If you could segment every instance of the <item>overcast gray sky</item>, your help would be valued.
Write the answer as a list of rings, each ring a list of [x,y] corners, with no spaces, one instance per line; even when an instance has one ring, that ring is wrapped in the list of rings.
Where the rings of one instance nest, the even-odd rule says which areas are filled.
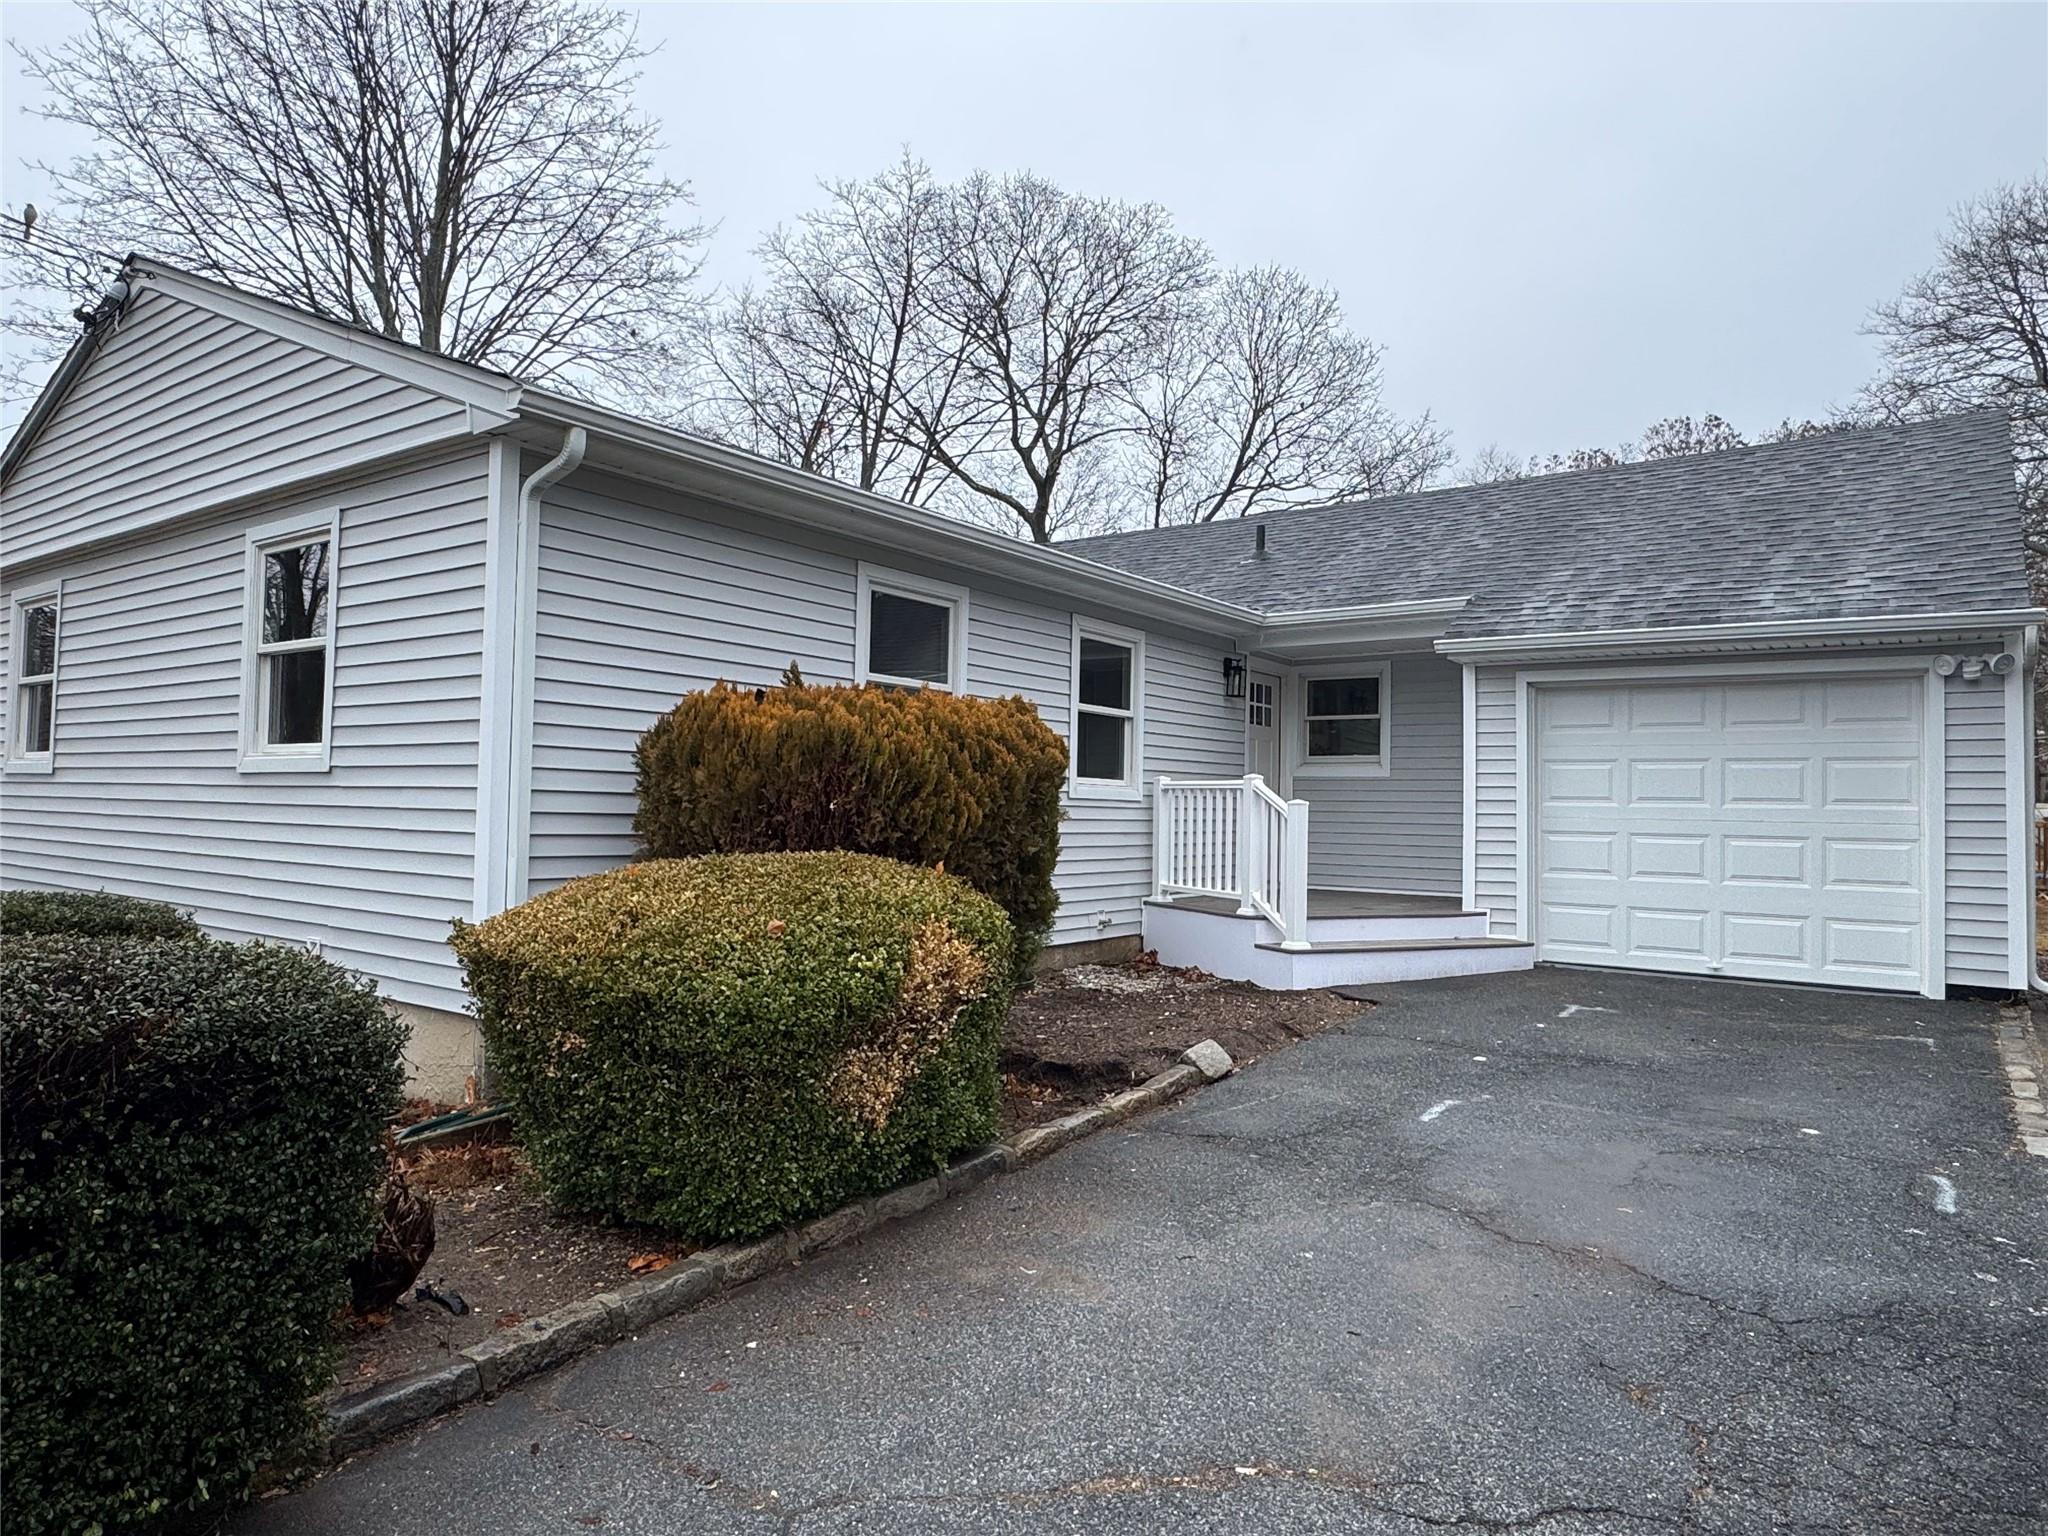
[[[1616,442],[1662,415],[1718,411],[1747,430],[1824,411],[1863,382],[1874,354],[1857,330],[1867,309],[1929,263],[1949,208],[1994,183],[2027,175],[2048,155],[2048,4],[1779,6],[788,5],[638,7],[644,39],[663,45],[643,84],[644,104],[666,122],[669,171],[693,182],[701,215],[719,224],[707,271],[719,283],[744,280],[759,233],[814,204],[817,180],[879,170],[906,143],[943,174],[1031,167],[1078,191],[1163,203],[1228,264],[1285,263],[1339,289],[1354,327],[1386,344],[1390,401],[1404,411],[1432,410],[1467,455],[1491,441],[1521,453]],[[10,208],[38,195],[23,155],[55,152],[17,112],[32,90],[9,59],[3,197]],[[69,5],[9,2],[3,21],[10,40],[48,45],[74,25]]]

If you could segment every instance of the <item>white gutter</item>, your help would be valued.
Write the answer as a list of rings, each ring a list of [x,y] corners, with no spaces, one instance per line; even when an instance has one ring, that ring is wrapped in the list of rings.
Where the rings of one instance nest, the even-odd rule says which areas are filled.
[[[1339,608],[1267,611],[1262,614],[1262,623],[1268,627],[1286,625],[1317,626],[1414,618],[1448,617],[1462,611],[1472,600],[1468,594],[1445,598],[1406,600]]]
[[[1698,645],[1737,641],[1811,642],[1832,639],[1866,639],[1944,631],[1980,631],[2035,624],[2048,617],[2048,612],[2038,608],[2007,609],[1800,620],[1774,620],[1702,625],[1455,638],[1437,641],[1435,650],[1452,659],[1482,660],[1497,656],[1530,659],[1553,653],[1599,650],[1627,651],[1652,647]]]
[[[504,866],[506,885],[502,906],[514,906],[525,899],[530,839],[529,834],[536,678],[536,625],[541,495],[583,464],[588,444],[587,431],[578,425],[566,430],[560,451],[520,483],[512,545],[516,564],[512,629],[514,651],[511,710],[512,741]]]
[[[799,503],[805,512],[853,519],[842,532],[904,547],[933,558],[1029,584],[1033,582],[1093,596],[1114,606],[1138,607],[1198,629],[1229,634],[1259,627],[1267,617],[1256,609],[1211,598],[1044,545],[1025,542],[689,434],[530,387],[521,392],[516,408],[526,417],[586,428],[611,440],[659,453],[716,474],[725,483],[746,486]]]

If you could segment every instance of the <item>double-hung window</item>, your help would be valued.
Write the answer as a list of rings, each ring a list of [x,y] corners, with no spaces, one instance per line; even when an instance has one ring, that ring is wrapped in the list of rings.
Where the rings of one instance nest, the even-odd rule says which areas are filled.
[[[1143,640],[1138,633],[1077,618],[1073,633],[1071,774],[1073,793],[1082,797],[1131,797],[1141,792],[1142,750]]]
[[[1386,771],[1386,711],[1387,679],[1385,669],[1360,670],[1339,675],[1310,675],[1302,678],[1303,723],[1302,764],[1304,768],[1369,773]]]
[[[10,767],[20,771],[49,772],[54,762],[55,710],[61,600],[61,587],[51,586],[18,593],[11,603],[11,632],[13,639],[6,757]]]
[[[963,693],[968,601],[964,589],[918,577],[862,564],[857,577],[857,682],[914,689],[928,687]]]
[[[248,541],[248,584],[245,635],[242,769],[246,771],[320,771],[329,765],[335,633],[334,600],[339,518],[331,516],[317,521],[273,526],[252,532]]]

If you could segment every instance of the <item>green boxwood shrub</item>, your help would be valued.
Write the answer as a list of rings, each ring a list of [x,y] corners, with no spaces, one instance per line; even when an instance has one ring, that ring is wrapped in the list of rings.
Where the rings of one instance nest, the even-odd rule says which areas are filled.
[[[39,934],[70,934],[79,936],[198,939],[203,935],[198,925],[185,913],[167,903],[105,892],[18,890],[0,893],[0,934],[12,936]]]
[[[0,948],[0,1379],[0,1499],[9,1536],[132,1528],[238,1498],[261,1463],[292,1453],[315,1421],[310,1401],[332,1377],[336,1315],[348,1297],[343,1264],[366,1243],[383,1157],[381,1135],[398,1102],[402,1034],[367,982],[299,950],[212,941],[9,936]]]
[[[764,691],[722,685],[687,696],[643,735],[636,752],[639,804],[635,827],[647,858],[784,850],[840,850],[869,853],[925,867],[941,866],[1002,906],[1013,924],[1015,976],[1026,977],[1049,930],[1058,901],[1053,886],[1067,759],[1065,745],[1025,699],[960,697],[943,691],[810,686],[791,669],[782,686]]]
[[[1010,927],[998,906],[947,875],[855,853],[725,855],[647,862],[574,881],[476,925],[458,924],[453,940],[476,998],[497,1084],[514,1109],[526,1154],[550,1194],[567,1208],[663,1226],[704,1239],[754,1234],[941,1167],[955,1150],[987,1141],[995,1132],[997,1034],[1010,997]]]

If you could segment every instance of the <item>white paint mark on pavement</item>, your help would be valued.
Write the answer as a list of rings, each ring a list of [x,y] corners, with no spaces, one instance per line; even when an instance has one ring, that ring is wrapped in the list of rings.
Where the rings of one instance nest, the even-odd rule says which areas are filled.
[[[1437,1102],[1419,1116],[1419,1120],[1426,1123],[1433,1121],[1450,1108],[1457,1106],[1465,1102],[1454,1098]]]
[[[1822,1134],[1817,1128],[1801,1127],[1800,1134],[1811,1136],[1818,1136]]]
[[[1556,1017],[1560,1019],[1567,1019],[1580,1012],[1605,1013],[1611,1013],[1616,1011],[1607,1007],[1592,1005],[1581,1005],[1573,1003],[1565,1005]]]
[[[1935,1052],[1937,1048],[1937,1043],[1934,1037],[1911,1035],[1882,1035],[1874,1037],[1879,1040],[1917,1043],[1922,1044],[1931,1052]]]
[[[1955,1187],[1951,1180],[1941,1175],[1930,1174],[1926,1176],[1935,1187],[1933,1202],[1936,1210],[1944,1214],[1954,1215],[1957,1210],[1957,1199]]]

